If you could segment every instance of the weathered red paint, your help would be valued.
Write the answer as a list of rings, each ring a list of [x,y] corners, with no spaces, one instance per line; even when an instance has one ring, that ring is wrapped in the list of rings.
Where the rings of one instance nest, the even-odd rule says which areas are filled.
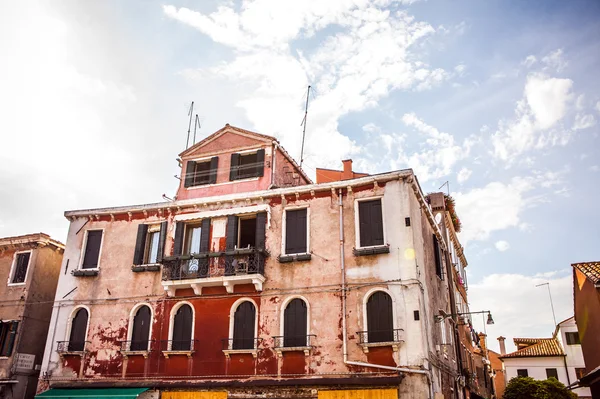
[[[391,347],[372,347],[367,354],[367,360],[369,363],[385,365],[386,366],[396,367],[397,365],[393,357],[393,351]]]
[[[306,357],[303,351],[299,351],[297,352],[284,352],[281,360],[282,362],[282,369],[281,374],[306,374]]]

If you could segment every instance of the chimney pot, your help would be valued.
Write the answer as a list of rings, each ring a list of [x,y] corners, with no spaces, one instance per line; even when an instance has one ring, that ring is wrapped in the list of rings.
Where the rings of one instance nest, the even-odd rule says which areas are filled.
[[[352,161],[352,159],[342,160],[343,165],[342,180],[346,180],[351,179],[353,178]]]
[[[505,355],[506,354],[505,341],[506,338],[502,336],[501,336],[496,339],[499,341],[500,351],[501,355]]]
[[[480,340],[480,344],[481,348],[484,352],[487,350],[487,344],[486,339],[487,335],[486,334],[481,332],[481,333],[478,334]]]

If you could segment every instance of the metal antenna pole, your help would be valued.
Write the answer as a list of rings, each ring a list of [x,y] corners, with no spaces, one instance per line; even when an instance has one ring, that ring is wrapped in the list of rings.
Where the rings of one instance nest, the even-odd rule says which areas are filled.
[[[438,190],[445,186],[446,184],[447,188],[447,192],[448,196],[450,195],[449,188],[449,181],[447,181],[443,184],[441,184],[443,185],[439,187]]]
[[[544,283],[536,285],[536,287],[544,286],[545,285],[547,286],[550,300],[553,318],[555,329],[557,325],[555,315],[555,313],[553,305],[553,302],[551,294],[549,282],[545,282],[547,283]]]
[[[186,146],[186,150],[189,146],[189,141],[191,129],[191,125],[193,112],[194,102],[192,101],[188,112],[189,118],[188,130],[187,135]]]
[[[196,132],[197,128],[201,128],[201,126],[198,114],[196,114],[195,119],[195,123],[193,139],[193,146],[196,142]]]
[[[309,99],[310,91],[311,87],[309,84],[308,88],[306,101],[305,110],[305,115],[301,125],[303,125],[303,131],[302,142],[300,160],[300,167],[302,166],[303,160],[303,154],[305,138],[306,127],[307,119],[307,115]]]

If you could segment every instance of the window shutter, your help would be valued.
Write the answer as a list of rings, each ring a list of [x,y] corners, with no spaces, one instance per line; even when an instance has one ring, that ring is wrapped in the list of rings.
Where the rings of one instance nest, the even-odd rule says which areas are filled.
[[[291,301],[287,306],[284,312],[284,347],[302,347],[307,345],[307,308],[306,304],[303,300],[296,298]]]
[[[257,163],[256,170],[256,176],[261,177],[264,175],[264,166],[265,150],[260,148],[257,152],[256,163]]]
[[[206,218],[202,220],[201,228],[200,247],[200,252],[203,253],[209,252],[210,246],[210,232],[211,220],[210,218]]]
[[[216,156],[212,157],[210,163],[210,167],[209,184],[214,184],[218,181],[217,180],[218,158],[220,157]]]
[[[17,255],[15,271],[12,279],[12,283],[23,283],[25,280],[30,257],[30,253],[22,253]]]
[[[234,349],[254,349],[254,344],[255,315],[256,310],[254,306],[251,302],[247,301],[240,304],[236,310],[234,317],[233,348]]]
[[[184,182],[184,187],[189,187],[193,186],[194,179],[195,173],[195,162],[193,161],[188,161],[186,164],[186,170]]]
[[[359,202],[359,230],[360,239],[359,237],[361,247],[367,246],[371,246],[372,241],[371,225],[370,221],[371,217],[371,211],[370,202]]]
[[[236,180],[238,176],[239,162],[239,154],[237,153],[233,153],[235,154],[231,154],[230,173],[230,181]]]
[[[226,243],[226,250],[230,251],[234,250],[237,244],[238,228],[238,217],[235,215],[229,215],[227,220]]]
[[[367,305],[367,320],[368,342],[389,342],[393,341],[393,322],[392,301],[390,296],[386,293],[381,291],[377,291],[368,298]]]
[[[189,305],[185,304],[179,308],[174,318],[172,341],[172,350],[191,350],[192,328],[192,311]]]
[[[182,253],[183,248],[184,230],[185,226],[184,222],[176,222],[176,229],[174,243],[174,248],[173,255],[176,256],[180,256]]]
[[[141,306],[137,311],[133,321],[133,326],[132,330],[130,350],[148,350],[149,336],[150,330],[151,316],[151,312],[149,306]]]
[[[298,210],[294,210],[286,211],[286,242],[285,249],[286,254],[294,254],[307,252],[307,209],[300,209]]]
[[[84,260],[82,266],[83,269],[92,268],[97,268],[98,264],[100,248],[102,237],[103,232],[100,230],[89,230],[87,236],[87,240],[85,248]]]
[[[164,257],[164,252],[165,246],[168,227],[168,223],[169,222],[165,221],[161,223],[161,224],[159,236],[159,244],[157,256],[157,263],[161,263]]]
[[[265,250],[266,230],[266,222],[267,216],[266,212],[261,212],[257,214],[256,221],[256,239],[255,248],[259,250]]]
[[[14,321],[10,323],[10,328],[7,333],[6,339],[6,343],[3,351],[0,355],[9,357],[12,353],[17,332],[18,322],[19,321]]]
[[[443,279],[441,263],[441,255],[438,240],[435,234],[433,234],[433,240],[435,263],[436,274],[442,279]]]
[[[77,311],[75,316],[72,321],[69,343],[68,347],[69,351],[83,351],[85,346],[87,324],[88,320],[88,313],[86,309],[82,308]]]
[[[146,237],[147,237],[148,225],[144,224],[139,224],[138,227],[137,236],[134,254],[133,263],[135,265],[140,265],[144,263],[144,257]]]

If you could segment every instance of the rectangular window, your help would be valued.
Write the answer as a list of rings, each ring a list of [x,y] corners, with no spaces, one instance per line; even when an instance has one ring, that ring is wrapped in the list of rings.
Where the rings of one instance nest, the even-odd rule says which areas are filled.
[[[93,269],[98,268],[100,251],[102,241],[103,231],[101,230],[87,230],[87,239],[84,248],[84,255],[83,262],[81,268],[84,269]]]
[[[526,369],[517,369],[517,376],[522,377],[528,377],[528,370]]]
[[[546,368],[546,374],[547,378],[551,378],[552,377],[558,380],[558,376],[557,369],[555,368]]]
[[[264,176],[264,161],[265,149],[260,149],[255,152],[242,154],[238,153],[231,154],[230,179],[231,181],[236,180]]]
[[[186,164],[186,171],[184,183],[184,187],[190,187],[216,183],[217,177],[218,161],[218,157],[213,157],[209,160],[197,162],[195,161],[188,161]]]
[[[238,235],[238,239],[237,248],[251,248],[255,247],[256,239],[256,215],[251,217],[245,218],[240,217],[239,220]]]
[[[15,262],[13,266],[13,273],[12,278],[10,282],[14,284],[24,283],[26,278],[27,272],[28,267],[31,253],[29,251],[24,253],[20,253],[16,254]]]
[[[578,380],[582,378],[586,375],[586,369],[584,368],[575,368],[575,373]]]
[[[437,236],[433,233],[433,241],[434,251],[435,265],[436,273],[439,278],[443,280],[444,279],[442,265],[442,252],[440,248]]]
[[[201,252],[200,248],[201,240],[201,235],[202,229],[201,224],[188,224],[185,226],[186,234],[184,254],[196,254]]]
[[[18,321],[12,321],[0,323],[0,356],[7,357],[11,356],[15,339],[16,334],[18,325]]]
[[[578,332],[567,332],[565,333],[567,344],[570,345],[577,345],[581,343],[580,340],[580,338]]]
[[[358,202],[359,224],[359,243],[360,247],[380,246],[384,244],[383,218],[382,215],[382,203],[380,198],[375,200],[364,201]]]
[[[152,231],[148,232],[147,240],[146,241],[146,245],[145,264],[152,264],[157,263],[158,254],[159,250],[159,246],[160,230]]]
[[[307,252],[307,209],[287,210],[285,212],[286,221],[285,230],[285,254],[299,254]]]

